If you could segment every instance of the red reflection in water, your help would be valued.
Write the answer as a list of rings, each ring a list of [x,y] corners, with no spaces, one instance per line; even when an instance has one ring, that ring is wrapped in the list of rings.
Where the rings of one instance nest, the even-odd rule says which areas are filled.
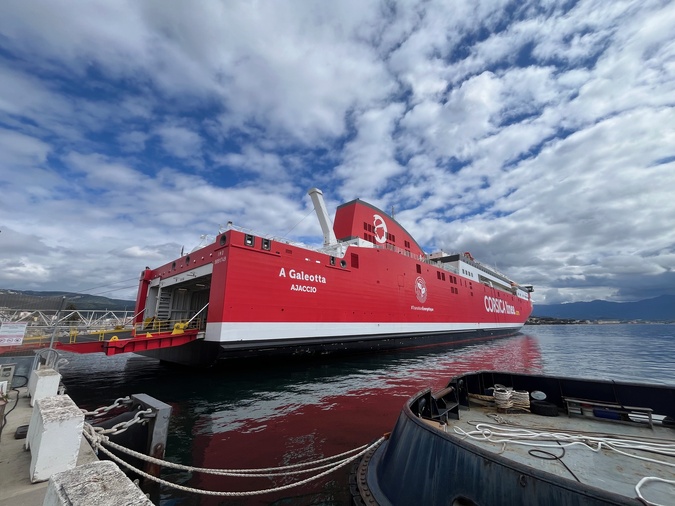
[[[343,382],[330,382],[321,393],[302,403],[275,406],[274,413],[262,419],[258,416],[246,417],[246,407],[237,416],[236,424],[218,424],[217,413],[206,416],[193,442],[193,465],[212,468],[255,468],[279,466],[310,461],[340,453],[375,440],[384,433],[391,431],[406,400],[419,391],[429,387],[435,390],[445,387],[451,376],[470,371],[487,370],[533,373],[541,372],[540,354],[536,339],[525,335],[498,340],[467,348],[452,349],[449,353],[418,358],[413,371],[407,363],[381,368],[356,378],[344,378]],[[214,505],[219,504],[349,504],[348,467],[301,489],[243,499],[202,497],[198,504]],[[296,481],[278,477],[275,482],[269,479],[228,479],[196,473],[187,485],[208,490],[257,490]],[[228,425],[237,427],[231,430],[225,429]]]

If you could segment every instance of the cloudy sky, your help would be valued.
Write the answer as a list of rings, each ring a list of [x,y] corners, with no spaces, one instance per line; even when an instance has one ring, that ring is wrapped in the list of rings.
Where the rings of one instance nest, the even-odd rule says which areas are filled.
[[[0,13],[0,288],[77,291],[134,299],[136,279],[144,266],[156,266],[191,249],[229,221],[261,233],[319,244],[322,236],[306,192],[311,186],[323,189],[331,215],[338,204],[357,198],[391,211],[427,250],[470,251],[478,259],[535,288],[537,303],[606,299],[625,302],[675,291],[675,2],[643,0],[522,1],[486,0],[363,1],[271,1],[3,0]]]

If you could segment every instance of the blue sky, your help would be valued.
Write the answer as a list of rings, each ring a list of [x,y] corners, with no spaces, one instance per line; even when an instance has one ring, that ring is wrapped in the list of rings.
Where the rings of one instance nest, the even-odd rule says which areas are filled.
[[[394,214],[427,250],[467,251],[520,282],[534,284],[537,303],[604,299],[623,302],[675,291],[675,3],[666,1],[603,1],[554,2],[429,0],[397,2],[351,1],[124,1],[6,0],[0,10],[0,288],[83,291],[119,298],[135,298],[135,280],[145,265],[156,266],[195,246],[229,221],[262,233],[318,244],[322,235],[306,193],[310,187],[322,188],[331,214],[338,204],[358,197]]]

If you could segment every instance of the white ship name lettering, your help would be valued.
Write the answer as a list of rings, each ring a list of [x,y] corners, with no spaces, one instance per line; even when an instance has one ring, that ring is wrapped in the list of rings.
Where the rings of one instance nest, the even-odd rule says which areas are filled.
[[[298,291],[310,293],[316,293],[318,288],[314,286],[302,285],[293,284],[290,290],[293,291]]]
[[[434,308],[430,307],[424,307],[411,305],[410,308],[411,310],[422,311],[433,312],[434,310]]]
[[[484,303],[486,311],[490,313],[509,314],[513,315],[517,314],[514,306],[507,303],[500,299],[494,297],[484,296]]]
[[[297,271],[294,269],[290,269],[288,272],[288,277],[300,281],[313,282],[317,283],[326,284],[327,282],[325,277],[321,275],[317,274],[308,274],[303,271]],[[285,268],[281,268],[279,275],[279,277],[287,277]]]

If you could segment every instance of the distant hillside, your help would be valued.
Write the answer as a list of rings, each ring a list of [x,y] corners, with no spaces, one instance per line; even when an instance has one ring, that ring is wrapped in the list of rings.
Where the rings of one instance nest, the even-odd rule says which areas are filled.
[[[535,305],[532,316],[541,317],[548,317],[566,319],[591,320],[637,320],[660,321],[675,321],[675,295],[663,295],[658,297],[634,302],[626,302],[620,303],[597,300],[589,302],[581,302],[546,305]]]
[[[43,310],[58,309],[61,303],[62,297],[66,296],[66,307],[73,306],[79,310],[126,310],[133,311],[135,307],[135,301],[107,298],[107,297],[76,293],[55,291],[22,291],[16,290],[0,289],[0,307],[7,307],[13,309],[39,309]]]

